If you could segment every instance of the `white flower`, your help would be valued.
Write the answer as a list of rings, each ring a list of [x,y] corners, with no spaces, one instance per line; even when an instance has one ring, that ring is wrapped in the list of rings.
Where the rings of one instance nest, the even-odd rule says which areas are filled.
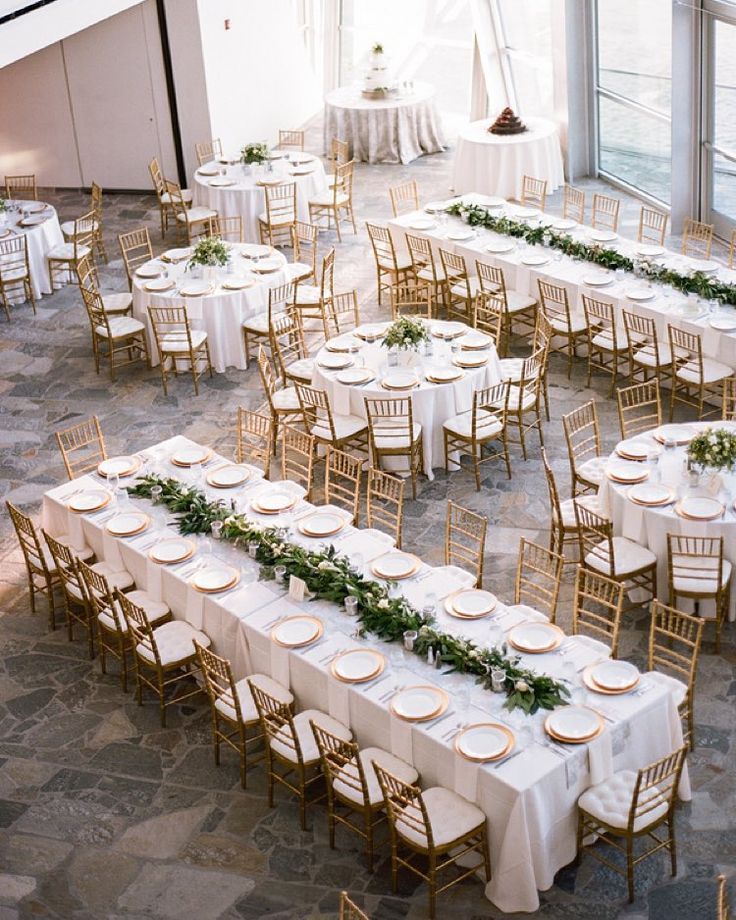
[[[520,680],[515,683],[515,690],[521,693],[525,693],[529,691],[529,686],[527,682],[523,680]]]
[[[233,516],[228,516],[223,522],[225,526],[229,526],[230,525],[235,521],[235,517]]]
[[[429,628],[426,626],[422,626],[419,631],[419,635],[425,636],[429,634]]]
[[[331,568],[331,563],[327,560],[322,560],[318,565],[318,569],[321,570],[327,570]]]
[[[273,554],[278,556],[282,554],[284,550],[284,544],[275,544],[272,549]]]
[[[379,600],[378,605],[377,605],[379,609],[387,609],[390,605],[388,599],[384,599]]]
[[[477,649],[474,649],[469,652],[468,657],[471,659],[477,660],[480,656],[480,654]]]

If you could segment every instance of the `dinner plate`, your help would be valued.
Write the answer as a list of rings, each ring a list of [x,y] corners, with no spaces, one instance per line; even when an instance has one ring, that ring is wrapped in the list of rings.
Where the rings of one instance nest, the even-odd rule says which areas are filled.
[[[711,260],[690,260],[690,264],[693,271],[705,274],[712,274],[718,271],[719,267],[719,263]]]
[[[642,288],[638,289],[631,289],[627,291],[625,296],[630,300],[638,302],[644,302],[653,299],[654,293],[651,289]]]
[[[287,158],[289,162],[295,165],[301,165],[314,162],[315,157],[309,154],[291,153]]]
[[[344,529],[347,523],[345,517],[334,512],[319,511],[299,520],[298,527],[299,532],[306,536],[317,538],[331,536]]]
[[[43,223],[47,220],[50,215],[44,216],[31,216],[24,218],[19,222],[21,227],[31,227],[39,225]]]
[[[445,601],[445,609],[450,615],[467,619],[475,619],[484,617],[491,613],[497,605],[497,597],[488,591],[477,589],[463,589],[448,596]]]
[[[466,333],[469,329],[465,324],[457,322],[445,322],[440,324],[435,324],[431,326],[430,331],[433,336],[447,340],[456,338]]]
[[[161,266],[152,263],[148,263],[138,267],[135,272],[136,276],[143,278],[156,278],[160,276],[163,270]]]
[[[212,293],[214,289],[213,283],[206,281],[191,281],[181,286],[179,290],[180,295],[190,297],[203,297]]]
[[[291,508],[297,503],[297,496],[284,490],[273,490],[261,495],[252,502],[252,506],[258,513],[267,514],[278,514]]]
[[[228,290],[242,290],[251,287],[256,283],[253,278],[233,276],[222,281],[221,284],[222,288]]]
[[[190,584],[198,591],[205,593],[218,593],[234,586],[239,580],[240,575],[238,571],[229,567],[221,565],[212,565],[214,566],[204,568],[196,572],[191,579]]]
[[[636,250],[639,255],[646,257],[653,257],[661,255],[665,253],[664,246],[653,244],[651,245],[641,245]]]
[[[487,208],[496,208],[503,207],[507,204],[506,199],[498,196],[480,195],[476,195],[474,198],[473,204]]]
[[[394,390],[402,390],[411,389],[417,386],[420,382],[415,372],[411,371],[394,371],[386,375],[382,381],[382,386],[387,389]]]
[[[428,381],[439,384],[452,382],[464,378],[464,371],[460,368],[451,367],[453,368],[438,368],[431,371],[427,371],[426,376]]]
[[[115,474],[121,477],[126,477],[131,475],[137,471],[141,465],[141,461],[139,457],[133,456],[119,456],[101,461],[98,465],[97,470],[99,475],[107,478],[110,474]]]
[[[596,242],[611,242],[618,239],[618,235],[615,231],[601,230],[592,230],[589,234],[590,239]]]
[[[173,453],[170,458],[171,462],[178,466],[189,467],[203,463],[208,460],[212,453],[211,448],[195,445],[194,446],[181,448]]]
[[[150,281],[146,282],[143,286],[145,290],[153,292],[164,292],[174,288],[176,282],[172,279],[164,277],[158,277]]]
[[[539,266],[547,264],[549,261],[549,257],[545,255],[539,255],[532,254],[523,256],[521,260],[522,264],[529,266]]]
[[[545,728],[549,735],[557,740],[569,743],[584,743],[593,739],[603,730],[604,725],[602,717],[595,711],[586,707],[570,705],[558,708],[549,715],[545,722]]]
[[[164,252],[160,258],[170,262],[178,262],[188,258],[191,254],[192,250],[188,247],[184,248],[175,248]]]
[[[435,213],[444,212],[449,206],[449,201],[433,201],[435,202],[430,202],[425,206],[424,210],[429,213]]]
[[[237,181],[233,179],[225,177],[217,177],[212,179],[207,183],[211,187],[228,187],[236,185]]]
[[[417,572],[421,565],[421,560],[413,554],[396,551],[385,554],[372,563],[371,570],[375,576],[390,580],[398,580],[410,577]]]
[[[717,314],[709,317],[709,323],[711,327],[721,331],[727,332],[736,330],[736,315],[721,314]]]
[[[476,368],[487,364],[489,357],[487,354],[465,354],[463,355],[458,355],[453,358],[453,364],[461,368]]]
[[[171,564],[183,561],[191,557],[195,551],[195,546],[192,540],[181,537],[171,537],[160,541],[153,546],[149,553],[150,558],[155,562],[162,564]]]
[[[591,666],[589,670],[590,675],[595,685],[609,692],[625,692],[633,688],[639,682],[640,676],[638,669],[632,664],[626,661],[616,660],[605,660]]]
[[[70,498],[67,504],[68,508],[73,511],[79,513],[85,513],[99,510],[107,505],[111,499],[111,495],[105,490],[89,490],[78,493]]]
[[[631,487],[628,492],[628,497],[635,503],[641,505],[654,507],[666,505],[670,504],[675,498],[674,493],[666,486],[660,483],[655,483],[641,482]]]
[[[335,353],[347,353],[354,349],[360,348],[360,344],[353,335],[332,339],[325,344],[325,348],[329,351]]]
[[[434,220],[424,219],[418,219],[409,224],[410,229],[425,231],[432,229],[436,226],[436,222]]]
[[[257,258],[263,258],[269,256],[272,252],[271,247],[260,244],[242,244],[239,248],[241,256],[248,259]]]
[[[276,186],[281,184],[285,182],[285,177],[279,176],[280,177],[268,178],[262,178],[257,180],[256,185],[263,187],[271,187]]]
[[[322,355],[318,360],[318,365],[324,368],[336,370],[346,368],[352,366],[354,362],[352,358],[344,354],[328,353]]]
[[[530,219],[540,217],[542,213],[539,209],[520,207],[514,208],[514,215],[523,219]]]
[[[252,472],[247,466],[236,464],[228,464],[212,471],[207,474],[206,479],[207,483],[216,488],[233,488],[241,485],[251,477]]]
[[[366,324],[361,326],[354,330],[354,334],[360,338],[367,341],[374,341],[384,336],[390,324],[388,323],[377,323],[375,324]]]
[[[435,718],[445,711],[449,703],[449,698],[443,689],[430,685],[409,687],[395,694],[391,701],[390,708],[394,715],[406,721],[419,722]]]
[[[272,640],[283,647],[295,648],[307,645],[317,640],[323,633],[324,627],[322,621],[315,617],[306,615],[296,615],[285,619],[275,626],[271,633]]]
[[[553,221],[552,225],[553,229],[560,230],[570,230],[576,227],[579,224],[574,220],[565,218],[559,220]]]
[[[40,213],[44,211],[50,206],[45,203],[39,202],[26,207],[26,210],[31,214],[35,214]]]
[[[312,166],[308,168],[304,167],[303,168],[290,169],[290,175],[297,177],[309,175],[313,174],[315,170]]]
[[[705,307],[699,303],[691,303],[686,301],[675,306],[672,312],[677,315],[684,317],[692,321],[700,318],[705,312]]]
[[[352,367],[345,370],[341,371],[335,375],[335,380],[343,384],[350,385],[356,385],[370,382],[375,378],[375,374],[367,368],[356,367]]]
[[[515,739],[511,730],[502,725],[494,723],[477,723],[466,727],[456,735],[454,745],[457,752],[466,759],[479,763],[495,761],[509,754],[514,747]]]
[[[617,454],[625,459],[629,460],[642,461],[647,459],[650,453],[661,454],[661,448],[642,438],[631,438],[620,441],[615,449]]]
[[[271,160],[283,159],[285,155],[284,151],[274,150],[269,152],[268,157]]]
[[[358,683],[373,679],[384,670],[386,662],[384,655],[373,649],[358,648],[344,652],[333,659],[331,666],[331,672],[339,680],[350,683]]]
[[[514,248],[514,243],[504,240],[492,241],[486,245],[485,250],[491,253],[506,253],[512,251]]]
[[[4,238],[13,234],[13,230],[11,228],[7,228],[0,231],[0,238]]]
[[[649,473],[648,468],[644,467],[639,463],[623,460],[610,462],[606,469],[606,474],[609,479],[615,482],[622,483],[638,483],[643,481],[648,477]]]
[[[587,275],[582,278],[584,284],[591,287],[599,287],[609,285],[613,280],[613,276],[605,272],[600,272]]]
[[[215,167],[201,167],[197,170],[197,174],[204,177],[208,177],[217,176],[219,173],[219,169]]]
[[[283,263],[278,258],[266,258],[254,263],[252,271],[259,273],[271,273],[281,269]]]
[[[668,440],[674,441],[676,445],[684,445],[689,443],[694,437],[694,433],[691,427],[678,424],[665,424],[656,429],[653,434],[654,438],[661,443],[665,443]]]
[[[512,629],[507,636],[508,643],[520,651],[534,654],[550,651],[558,647],[565,638],[564,632],[558,627],[553,624],[540,622],[536,623],[527,622],[520,624]]]
[[[682,517],[691,520],[709,521],[721,517],[725,509],[723,504],[717,499],[706,496],[693,495],[685,497],[679,501],[675,508],[676,512]]]
[[[135,535],[143,532],[148,526],[150,522],[149,516],[142,512],[125,512],[114,516],[107,524],[106,530],[114,536],[121,537]]]
[[[471,229],[463,229],[461,230],[455,230],[447,232],[446,239],[454,241],[466,241],[475,237],[475,231]]]

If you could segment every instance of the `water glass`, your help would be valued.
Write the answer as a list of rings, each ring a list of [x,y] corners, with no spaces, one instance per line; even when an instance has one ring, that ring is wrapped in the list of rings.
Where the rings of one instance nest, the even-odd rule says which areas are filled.
[[[162,487],[159,485],[154,485],[151,489],[151,499],[154,505],[158,505],[160,503],[162,494]]]
[[[217,541],[220,541],[222,537],[223,522],[219,520],[215,520],[217,521],[212,521],[210,526],[212,538]]]
[[[250,541],[248,544],[248,554],[251,559],[256,560],[259,547],[259,543],[256,541]]]
[[[278,565],[274,567],[274,574],[277,584],[281,585],[285,585],[286,571],[286,567],[283,565]]]
[[[358,613],[358,599],[351,595],[345,596],[344,603],[345,609],[347,614],[352,617],[357,617]]]
[[[114,472],[107,475],[107,482],[109,491],[111,492],[113,496],[117,495],[119,487],[119,475]]]
[[[491,671],[491,685],[492,691],[498,693],[503,692],[505,686],[506,674],[505,670],[498,668],[493,668]]]
[[[403,642],[405,650],[411,652],[414,648],[414,644],[416,640],[418,635],[416,630],[408,630],[403,633]]]

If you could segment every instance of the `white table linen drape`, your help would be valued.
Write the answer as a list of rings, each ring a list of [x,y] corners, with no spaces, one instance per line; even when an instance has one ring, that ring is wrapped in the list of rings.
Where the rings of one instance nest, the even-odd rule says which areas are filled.
[[[53,293],[49,275],[47,255],[52,248],[63,243],[64,239],[56,211],[51,205],[45,204],[46,210],[37,216],[46,216],[44,222],[27,228],[19,225],[24,216],[23,208],[31,207],[40,203],[34,201],[14,200],[13,204],[18,206],[19,210],[6,211],[6,222],[0,226],[0,233],[10,229],[10,234],[2,236],[3,240],[9,239],[14,235],[23,235],[26,240],[32,289],[34,298],[38,299],[44,294]],[[56,288],[60,287],[57,279]]]

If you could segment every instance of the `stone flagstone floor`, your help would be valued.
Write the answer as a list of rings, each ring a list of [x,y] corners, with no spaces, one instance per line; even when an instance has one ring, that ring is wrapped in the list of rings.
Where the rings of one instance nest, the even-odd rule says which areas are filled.
[[[335,918],[339,890],[345,887],[376,920],[426,917],[426,890],[402,875],[399,894],[391,894],[388,859],[368,874],[356,839],[338,831],[338,849],[329,850],[324,810],[311,811],[309,832],[300,832],[296,807],[279,794],[275,810],[268,810],[262,770],[252,769],[247,792],[240,789],[235,758],[225,754],[219,770],[213,765],[208,708],[196,702],[172,712],[168,729],[160,729],[155,703],[138,708],[131,694],[122,695],[116,674],[100,675],[98,662],[89,662],[82,641],[70,644],[63,629],[48,633],[44,614],[30,615],[21,558],[6,515],[1,515],[0,528],[0,918],[196,918]],[[94,373],[87,321],[78,292],[70,286],[41,301],[35,318],[27,305],[14,308],[11,324],[0,323],[0,493],[29,511],[37,511],[43,491],[65,478],[52,432],[92,413],[99,415],[111,454],[126,452],[180,432],[225,450],[231,445],[235,406],[258,407],[262,401],[256,370],[228,372],[203,381],[201,396],[194,398],[189,380],[181,378],[164,398],[157,370],[124,369],[115,385]],[[546,920],[696,920],[714,917],[715,875],[734,873],[736,850],[734,630],[728,627],[720,657],[706,641],[698,679],[696,749],[689,759],[695,799],[678,811],[679,873],[672,880],[658,858],[644,864],[637,874],[637,901],[629,906],[620,879],[587,858],[579,869],[563,868],[535,915]],[[486,470],[482,491],[476,494],[470,474],[438,471],[434,482],[421,481],[417,502],[407,502],[405,546],[438,563],[446,501],[449,497],[489,516],[486,585],[504,598],[510,597],[519,537],[546,541],[548,506],[540,459],[535,451],[527,463],[515,452],[511,482],[495,468]],[[363,221],[388,217],[388,185],[415,177],[425,200],[449,195],[450,153],[420,159],[409,167],[358,167],[355,183],[360,232],[337,245],[337,290],[358,289],[365,317],[377,316],[373,265]],[[552,418],[544,437],[564,489],[569,478],[559,416],[592,397],[597,401],[607,448],[616,442],[617,420],[601,377],[588,390],[582,361],[568,382],[560,359],[551,359]],[[116,233],[145,223],[157,247],[162,248],[154,198],[146,195],[105,195],[105,234],[111,261],[101,272],[104,288],[125,289]],[[480,885],[471,880],[439,899],[441,920],[504,917],[484,899]],[[622,654],[642,665],[646,647],[646,615],[638,612],[626,621]],[[83,195],[45,192],[66,220],[85,209]],[[624,196],[623,232],[634,235],[639,204]],[[571,580],[567,577],[561,609],[561,624],[569,625]],[[317,126],[310,133],[311,149],[320,149]],[[580,184],[591,190],[602,184],[587,180]],[[559,193],[550,209],[559,209]]]

